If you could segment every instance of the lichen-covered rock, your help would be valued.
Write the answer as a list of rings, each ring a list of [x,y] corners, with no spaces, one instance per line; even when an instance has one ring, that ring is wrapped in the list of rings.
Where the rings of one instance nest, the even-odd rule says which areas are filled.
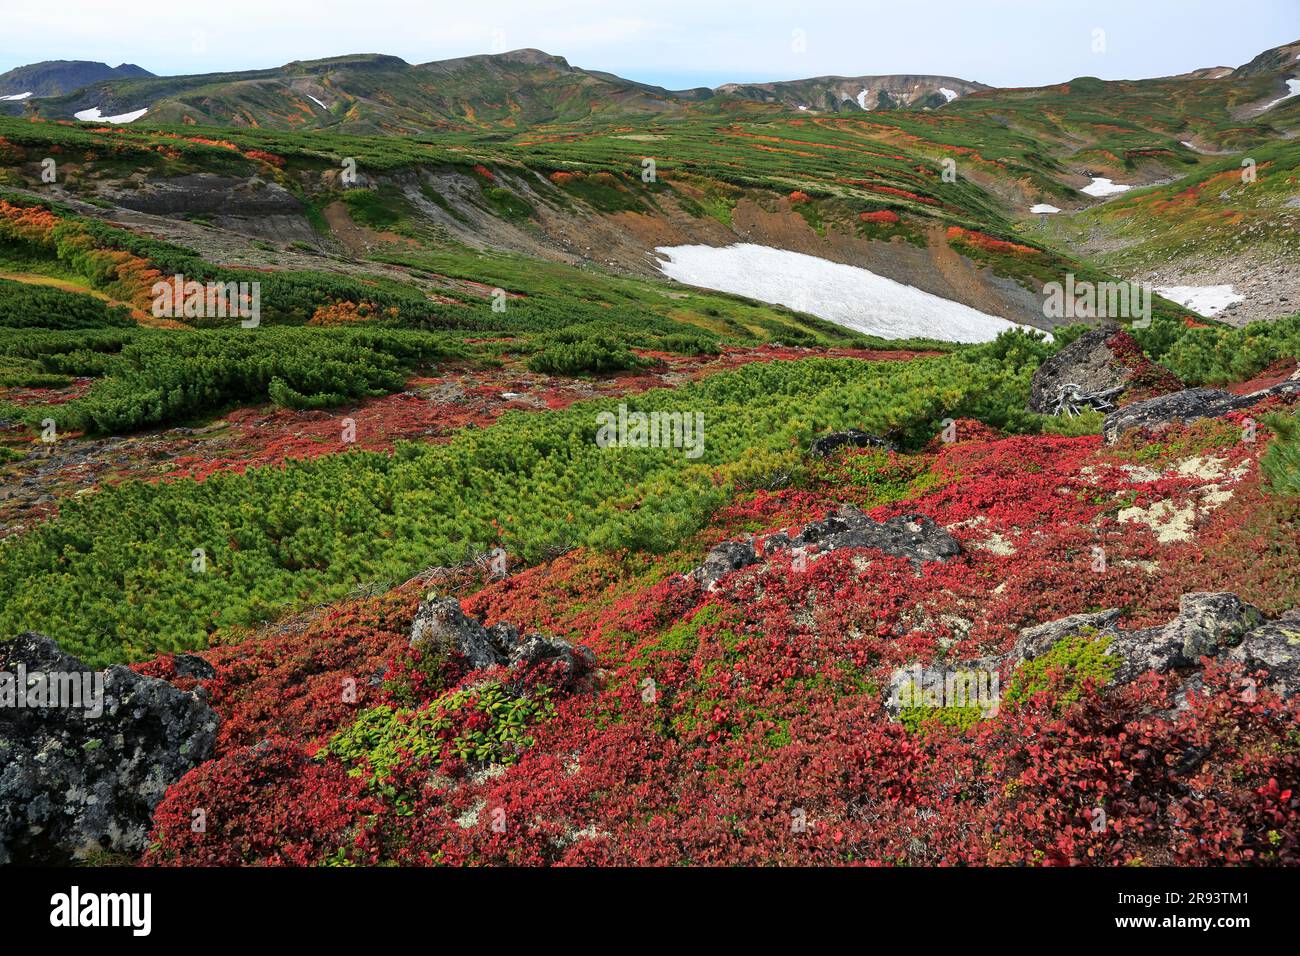
[[[413,650],[444,656],[449,653],[459,654],[473,670],[498,665],[525,670],[544,665],[550,669],[551,682],[561,691],[574,690],[596,667],[596,657],[590,649],[536,633],[522,635],[513,624],[502,622],[486,627],[465,615],[458,600],[448,597],[422,602],[413,620],[409,645]]]
[[[1247,632],[1238,644],[1230,649],[1224,656],[1227,660],[1242,664],[1247,674],[1262,670],[1269,672],[1264,685],[1280,696],[1285,697],[1300,692],[1300,609],[1292,609],[1276,620],[1263,623]]]
[[[549,671],[550,683],[562,692],[571,692],[583,686],[596,667],[596,656],[590,649],[580,645],[576,646],[566,641],[533,633],[524,636],[512,649],[510,655],[510,666],[528,669],[545,666]]]
[[[0,863],[63,864],[101,850],[136,852],[145,850],[154,810],[169,786],[212,754],[219,723],[201,688],[187,693],[165,681],[118,666],[95,673],[43,635],[27,633],[0,645],[0,670],[9,675],[58,675],[85,681],[94,692],[78,706],[0,706]]]
[[[883,701],[885,709],[891,720],[897,720],[905,710],[913,708],[978,708],[984,717],[994,717],[1000,708],[1001,657],[988,657],[954,663],[948,666],[916,664],[895,669],[892,673]]]
[[[1220,417],[1231,412],[1251,407],[1268,398],[1281,395],[1300,395],[1300,382],[1287,381],[1267,389],[1243,396],[1212,388],[1195,388],[1182,390],[1131,404],[1107,415],[1102,431],[1106,443],[1113,443],[1125,433],[1137,429],[1156,432],[1176,423],[1185,423],[1205,418]]]
[[[478,622],[465,615],[458,600],[449,597],[422,602],[413,620],[409,645],[413,650],[442,657],[454,653],[462,656],[470,668],[477,669],[505,663],[506,655],[503,645],[518,633],[511,634],[508,627],[498,627],[490,631]]]
[[[1160,673],[1197,667],[1203,657],[1236,661],[1246,665],[1247,670],[1265,669],[1270,672],[1269,686],[1282,697],[1300,692],[1300,614],[1294,611],[1270,623],[1256,607],[1240,600],[1234,593],[1195,592],[1182,595],[1178,617],[1160,626],[1129,631],[1116,627],[1119,610],[1075,615],[1022,631],[1011,653],[1011,660],[1035,659],[1069,636],[1104,637],[1110,641],[1105,653],[1118,659],[1114,679],[1124,684],[1149,671]]]
[[[1114,625],[1121,613],[1117,608],[1100,612],[1077,614],[1022,630],[1019,634],[1011,653],[1013,660],[1033,660],[1049,651],[1063,639],[1082,635],[1091,636],[1115,631]]]

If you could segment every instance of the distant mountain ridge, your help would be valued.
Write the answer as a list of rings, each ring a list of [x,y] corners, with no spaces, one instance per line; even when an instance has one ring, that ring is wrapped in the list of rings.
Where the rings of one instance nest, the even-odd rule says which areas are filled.
[[[33,97],[46,97],[62,95],[96,82],[114,79],[149,77],[154,75],[135,64],[122,64],[113,68],[102,62],[75,60],[54,60],[21,66],[0,75],[0,97],[29,94]]]
[[[146,111],[146,123],[252,127],[293,130],[327,129],[358,134],[414,135],[482,129],[519,130],[536,125],[633,120],[729,109],[745,102],[818,113],[938,109],[967,96],[996,92],[997,88],[956,77],[932,74],[829,76],[762,83],[736,83],[674,91],[603,72],[574,67],[564,58],[533,48],[413,64],[395,56],[371,53],[292,62],[270,69],[182,76],[156,76],[130,63],[115,67],[87,61],[53,61],[16,68],[0,77],[0,112],[69,120],[78,114],[111,117]],[[1207,67],[1170,79],[1240,80],[1295,72],[1299,41],[1266,51],[1239,68]]]
[[[993,88],[983,84],[949,76],[912,74],[850,76],[826,76],[797,80],[765,83],[725,84],[714,91],[760,102],[777,103],[796,109],[823,111],[864,111],[896,109],[936,108],[967,94]]]

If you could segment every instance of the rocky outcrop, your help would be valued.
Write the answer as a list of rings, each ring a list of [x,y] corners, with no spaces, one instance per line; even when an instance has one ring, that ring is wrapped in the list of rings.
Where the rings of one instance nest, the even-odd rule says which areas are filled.
[[[420,653],[444,656],[450,653],[461,656],[472,670],[499,665],[514,669],[527,670],[540,666],[550,667],[552,682],[562,691],[576,690],[595,669],[596,657],[589,648],[535,633],[522,635],[513,624],[499,623],[486,627],[464,614],[458,600],[448,597],[422,602],[413,620],[409,646]]]
[[[1293,609],[1275,620],[1266,622],[1250,630],[1237,645],[1228,650],[1223,658],[1243,665],[1246,674],[1262,670],[1269,673],[1264,685],[1280,696],[1287,697],[1300,691],[1300,609]]]
[[[1032,378],[1027,406],[1029,411],[1044,414],[1058,414],[1062,412],[1061,403],[1072,399],[1076,408],[1086,404],[1094,407],[1103,403],[1110,405],[1126,390],[1134,372],[1124,365],[1107,342],[1120,331],[1116,326],[1106,326],[1086,333],[1042,363]]]
[[[853,505],[845,505],[822,521],[809,524],[796,536],[790,540],[790,546],[797,548],[815,546],[818,551],[827,552],[845,548],[874,548],[894,557],[906,558],[916,563],[927,561],[946,561],[961,553],[961,547],[951,535],[927,516],[917,513],[900,515],[882,522],[874,521]]]
[[[722,542],[710,551],[702,565],[690,573],[705,589],[712,590],[720,579],[731,572],[760,562],[764,558],[780,551],[794,550],[802,554],[825,553],[847,548],[865,548],[878,550],[889,556],[907,558],[917,565],[926,561],[946,561],[961,553],[961,546],[950,534],[927,516],[915,513],[897,516],[880,523],[873,520],[855,506],[845,504],[821,521],[809,523],[793,536],[783,533],[771,534],[764,539],[762,558],[752,540],[730,540]]]
[[[150,179],[134,188],[105,192],[105,198],[124,208],[140,212],[162,215],[188,214],[251,217],[270,215],[300,215],[304,208],[302,202],[288,190],[276,183],[256,177],[244,178],[197,173],[162,179]]]
[[[99,673],[89,669],[47,637],[30,632],[0,646],[0,765],[0,863],[63,864],[101,850],[140,852],[146,848],[153,812],[169,786],[212,754],[219,722],[201,688],[187,693],[166,682],[117,665]]]
[[[1102,429],[1105,442],[1112,443],[1126,433],[1138,429],[1156,432],[1174,424],[1191,422],[1199,419],[1217,417],[1253,406],[1273,396],[1300,395],[1300,381],[1287,381],[1267,389],[1243,396],[1216,389],[1206,388],[1186,389],[1131,404],[1106,416]]]
[[[842,431],[832,432],[814,439],[809,448],[809,454],[814,457],[826,457],[845,447],[864,448],[877,448],[892,451],[896,450],[896,446],[884,439],[856,429],[849,429]]]
[[[908,707],[978,706],[986,717],[997,713],[1000,683],[1011,679],[1020,663],[1043,656],[1064,640],[1078,637],[1107,640],[1104,654],[1116,663],[1112,680],[1123,685],[1147,673],[1184,672],[1186,676],[1176,697],[1175,710],[1186,706],[1188,691],[1203,685],[1199,668],[1203,657],[1242,665],[1244,688],[1266,688],[1284,699],[1300,693],[1300,609],[1290,611],[1275,620],[1266,620],[1260,610],[1231,593],[1192,592],[1181,596],[1179,615],[1161,626],[1125,631],[1116,625],[1122,613],[1117,609],[1073,615],[1022,630],[1009,654],[941,665],[920,663],[894,670],[884,696],[885,710],[895,720]],[[1260,671],[1265,673],[1259,684],[1254,684]]]
[[[1261,611],[1230,593],[1195,592],[1182,595],[1178,617],[1161,626],[1128,631],[1115,627],[1120,611],[1114,610],[1072,616],[1022,631],[1009,657],[1012,664],[1038,657],[1066,638],[1080,636],[1108,638],[1107,655],[1118,659],[1114,679],[1120,683],[1128,682],[1149,671],[1160,673],[1198,667],[1202,656],[1234,661],[1244,664],[1248,672],[1264,668],[1271,673],[1267,684],[1281,696],[1289,696],[1300,690],[1300,612],[1293,611],[1274,621],[1266,621]]]
[[[703,564],[692,573],[705,589],[712,589],[721,578],[734,571],[757,563],[759,559],[756,549],[752,541],[737,541],[729,540],[722,542],[709,551]]]

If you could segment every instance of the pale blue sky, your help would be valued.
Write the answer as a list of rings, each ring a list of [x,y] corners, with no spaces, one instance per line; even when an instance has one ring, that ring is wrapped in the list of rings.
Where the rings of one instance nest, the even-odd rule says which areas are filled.
[[[1262,50],[1300,39],[1300,0],[1257,0],[1236,4],[1212,0],[827,0],[724,2],[693,0],[496,0],[484,3],[394,0],[225,0],[196,3],[173,0],[0,0],[0,70],[43,59],[85,59],[136,63],[158,74],[197,73],[276,66],[288,61],[359,52],[391,53],[414,63],[500,49],[535,47],[566,57],[573,64],[677,88],[734,81],[789,79],[826,74],[943,73],[996,85],[1041,85],[1088,74],[1110,79],[1168,75],[1204,66],[1241,64]],[[1105,30],[1105,52],[1094,52],[1094,30]],[[804,50],[794,42],[795,30],[803,30]]]

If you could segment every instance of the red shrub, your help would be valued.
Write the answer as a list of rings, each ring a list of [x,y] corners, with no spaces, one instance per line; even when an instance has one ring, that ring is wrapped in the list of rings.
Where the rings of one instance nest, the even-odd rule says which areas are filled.
[[[316,763],[296,744],[283,738],[273,737],[196,768],[171,787],[154,814],[153,846],[143,861],[149,865],[315,865],[342,848],[350,859],[373,860],[375,847],[365,828],[366,817],[379,809],[378,803],[362,794],[360,783],[337,765]]]

